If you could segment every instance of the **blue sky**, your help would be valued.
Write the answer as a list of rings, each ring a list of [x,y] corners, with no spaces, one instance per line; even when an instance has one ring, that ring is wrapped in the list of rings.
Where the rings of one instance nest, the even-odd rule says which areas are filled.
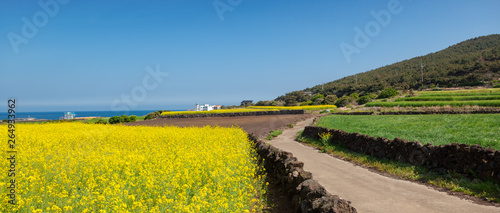
[[[500,0],[467,1],[447,0],[438,1],[394,0],[360,1],[236,0],[197,1],[191,0],[135,1],[121,0],[114,1],[40,0],[50,6],[47,11],[35,1],[21,0],[0,0],[0,92],[1,110],[6,111],[7,98],[13,97],[18,100],[18,111],[63,111],[133,109],[186,109],[197,103],[236,105],[244,99],[269,100],[290,91],[302,89],[418,56],[438,51],[456,43],[478,36],[500,33]],[[355,27],[368,34],[369,41],[356,46],[354,40],[356,36]],[[357,52],[351,54],[348,61],[340,47],[343,42],[357,48]],[[390,20],[385,15],[382,23],[371,15],[371,10],[380,15],[390,13]]]

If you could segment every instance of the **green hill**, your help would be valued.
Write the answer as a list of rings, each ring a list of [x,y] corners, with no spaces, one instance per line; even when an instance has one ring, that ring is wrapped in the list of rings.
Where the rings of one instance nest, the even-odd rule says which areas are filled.
[[[399,62],[362,73],[357,74],[358,83],[356,84],[356,75],[349,76],[321,85],[299,91],[295,91],[279,97],[275,100],[280,101],[284,101],[288,99],[296,99],[296,102],[310,101],[305,92],[318,93],[326,97],[328,95],[335,95],[339,97],[355,93],[362,95],[372,93],[377,93],[385,88],[390,87],[399,90],[407,90],[411,89],[415,90],[437,86],[442,87],[473,86],[497,84],[500,77],[500,34],[494,34],[475,38],[459,43],[437,52]],[[423,73],[423,84],[421,80],[421,64],[424,64]]]

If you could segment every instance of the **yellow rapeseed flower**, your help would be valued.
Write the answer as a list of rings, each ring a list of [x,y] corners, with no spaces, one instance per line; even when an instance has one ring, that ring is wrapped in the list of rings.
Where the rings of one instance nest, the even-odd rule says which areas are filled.
[[[4,205],[7,201],[7,195],[1,198],[0,212],[43,212],[118,212],[243,212],[254,209],[259,201],[255,199],[263,191],[258,185],[264,183],[265,176],[260,176],[263,170],[258,164],[255,151],[245,132],[238,128],[210,127],[192,127],[188,128],[170,127],[155,127],[87,124],[81,123],[55,123],[51,124],[16,124],[17,161],[16,192],[20,202],[17,206]],[[0,194],[7,194],[5,185],[9,180],[8,175],[0,175]],[[7,141],[7,125],[0,125],[0,139]],[[0,168],[8,168],[8,161],[1,159]],[[1,145],[0,151],[5,154],[8,147]]]

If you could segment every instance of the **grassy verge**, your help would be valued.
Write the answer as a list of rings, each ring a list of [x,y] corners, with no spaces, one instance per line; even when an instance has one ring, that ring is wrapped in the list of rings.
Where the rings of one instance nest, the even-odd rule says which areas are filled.
[[[267,140],[271,140],[275,137],[280,136],[278,135],[282,134],[282,131],[280,130],[274,130],[273,132],[272,130],[266,138]]]
[[[500,184],[493,181],[484,181],[477,179],[472,180],[463,175],[453,173],[439,174],[422,167],[391,160],[383,159],[350,151],[347,149],[337,144],[326,143],[327,140],[320,141],[310,138],[305,138],[301,136],[301,132],[300,131],[297,140],[320,149],[321,152],[325,152],[346,160],[351,161],[382,172],[388,173],[403,179],[417,181],[430,184],[456,192],[461,192],[468,195],[480,198],[491,200],[494,202],[500,203]]]
[[[484,147],[491,147],[500,151],[500,142],[498,136],[500,129],[500,114],[438,114],[436,115],[359,115],[354,116],[346,115],[332,115],[326,116],[319,120],[317,126],[326,127],[332,129],[341,129],[349,133],[357,132],[377,137],[382,137],[391,139],[398,137],[411,141],[419,141],[436,145],[442,145],[454,142],[473,145],[478,144]]]

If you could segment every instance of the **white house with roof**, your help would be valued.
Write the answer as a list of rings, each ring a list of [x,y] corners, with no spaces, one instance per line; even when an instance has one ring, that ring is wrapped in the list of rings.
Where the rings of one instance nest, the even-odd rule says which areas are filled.
[[[221,109],[221,105],[208,105],[210,104],[199,105],[197,102],[194,109],[192,110],[195,111],[209,111],[214,110]]]

